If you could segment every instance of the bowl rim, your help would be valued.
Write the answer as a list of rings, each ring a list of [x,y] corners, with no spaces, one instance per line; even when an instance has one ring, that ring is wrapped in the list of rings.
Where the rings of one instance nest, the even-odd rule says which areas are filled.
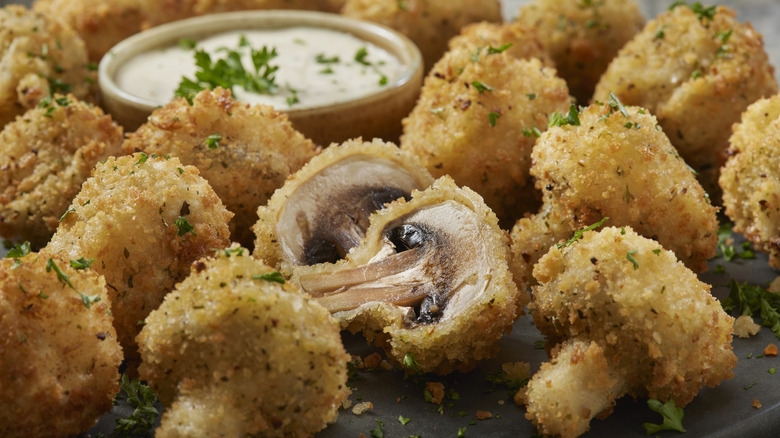
[[[308,26],[335,30],[349,33],[365,41],[378,45],[400,59],[403,68],[398,78],[379,90],[350,99],[329,104],[298,108],[273,108],[298,117],[306,117],[352,107],[362,103],[388,97],[413,80],[418,70],[422,68],[422,55],[418,47],[406,36],[384,25],[343,16],[339,14],[316,11],[279,9],[275,10],[251,10],[217,13],[189,18],[159,25],[130,36],[110,49],[98,64],[98,86],[103,99],[109,98],[122,105],[151,113],[155,109],[167,104],[137,96],[119,87],[115,79],[116,72],[128,60],[142,52],[159,47],[165,47],[177,44],[180,39],[196,35],[203,37],[227,31],[256,28],[280,28]]]

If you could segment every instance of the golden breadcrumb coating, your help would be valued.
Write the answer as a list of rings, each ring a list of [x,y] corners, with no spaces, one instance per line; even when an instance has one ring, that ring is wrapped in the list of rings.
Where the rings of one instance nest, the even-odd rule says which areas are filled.
[[[105,280],[92,269],[74,269],[66,258],[44,252],[0,260],[0,405],[0,435],[10,437],[76,436],[92,427],[101,415],[111,410],[113,397],[119,390],[118,369],[123,357],[112,320]]]
[[[153,112],[146,123],[130,134],[122,147],[126,153],[141,151],[151,154],[168,154],[178,157],[183,163],[197,167],[202,177],[206,179],[228,209],[235,214],[230,226],[232,240],[250,246],[254,238],[251,227],[257,220],[256,208],[266,203],[276,189],[283,185],[286,178],[303,166],[318,150],[312,142],[292,127],[285,113],[266,105],[252,105],[234,101],[229,90],[218,88],[199,92],[190,105],[185,98],[178,98]]]
[[[723,204],[726,214],[734,223],[733,230],[740,233],[753,244],[756,249],[769,253],[769,264],[775,268],[780,268],[780,202],[777,195],[780,191],[780,94],[769,98],[760,100],[749,106],[742,116],[742,121],[734,125],[729,148],[730,157],[721,170],[719,182],[723,192]]]
[[[554,112],[565,112],[572,102],[565,82],[556,76],[554,69],[545,68],[538,59],[520,60],[505,52],[493,53],[486,49],[476,53],[464,45],[449,51],[431,70],[425,80],[421,95],[413,111],[403,120],[404,132],[401,138],[401,148],[417,156],[434,177],[449,175],[460,185],[469,187],[481,195],[503,223],[511,224],[526,212],[538,208],[539,193],[535,191],[529,171],[531,150],[538,134],[546,129],[549,116]]]
[[[610,103],[592,105],[579,113],[577,127],[569,124],[551,128],[539,138],[533,152],[531,174],[536,177],[536,187],[544,192],[545,206],[537,216],[520,220],[512,230],[513,272],[522,281],[528,280],[534,264],[551,245],[566,236],[566,228],[570,227],[568,235],[607,218],[606,226],[630,226],[641,235],[658,240],[666,248],[673,251],[689,268],[699,272],[706,271],[708,259],[716,254],[718,222],[716,212],[690,168],[684,162],[666,136],[658,127],[655,118],[640,107],[624,107],[617,100]]]
[[[555,63],[543,46],[535,28],[519,22],[502,23],[486,22],[479,22],[466,25],[462,28],[461,32],[450,40],[448,45],[450,50],[461,47],[465,47],[475,54],[485,51],[491,52],[498,51],[504,51],[519,59],[538,58],[545,67],[554,67]]]
[[[401,151],[395,144],[377,139],[366,141],[358,138],[329,146],[286,181],[283,187],[276,191],[267,204],[258,208],[257,213],[258,219],[253,228],[256,237],[253,255],[288,275],[294,265],[306,264],[306,254],[298,254],[297,246],[305,253],[311,245],[307,242],[319,238],[337,243],[345,254],[363,238],[368,224],[368,216],[384,204],[404,196],[409,197],[412,189],[423,189],[431,185],[434,180],[415,156]],[[291,237],[294,227],[300,229],[299,234]]]
[[[622,47],[637,33],[642,29],[645,21],[636,0],[596,0],[592,1],[572,0],[536,0],[522,6],[519,11],[517,21],[525,26],[535,28],[542,44],[550,54],[558,71],[559,76],[566,80],[572,94],[580,104],[587,104],[591,99],[595,86],[611,61]],[[641,74],[638,70],[631,74]]]
[[[144,18],[140,5],[140,0],[35,0],[32,6],[33,10],[44,15],[53,20],[60,20],[72,28],[83,40],[88,54],[88,59],[93,62],[99,62],[103,56],[115,45],[126,38],[142,30],[142,25]]]
[[[143,361],[139,371],[167,407],[157,437],[220,436],[309,437],[337,418],[339,406],[349,391],[346,386],[348,354],[344,350],[337,325],[326,310],[312,301],[291,283],[285,282],[270,267],[251,257],[249,250],[235,246],[218,252],[216,258],[202,259],[192,265],[192,273],[170,293],[160,307],[149,315],[138,339]]]
[[[96,259],[91,268],[106,277],[118,336],[128,359],[138,358],[134,338],[142,327],[138,323],[160,304],[167,293],[189,273],[190,264],[204,254],[229,245],[228,222],[232,216],[205,180],[199,176],[197,168],[183,165],[176,157],[154,156],[139,153],[127,156],[112,157],[96,165],[90,178],[84,182],[82,189],[73,201],[46,249],[76,259],[83,257]]]
[[[737,361],[731,347],[733,318],[724,312],[719,301],[710,294],[710,286],[702,282],[670,252],[653,240],[640,236],[629,227],[608,227],[599,232],[586,231],[580,239],[560,248],[554,247],[539,261],[533,272],[540,285],[533,288],[534,304],[533,316],[535,324],[545,336],[548,345],[556,345],[568,339],[598,344],[604,355],[580,352],[582,365],[559,360],[558,364],[543,369],[532,380],[527,393],[529,416],[543,433],[548,430],[583,430],[579,422],[587,422],[612,400],[626,394],[666,401],[671,399],[680,407],[689,403],[704,385],[713,386],[732,377]],[[584,421],[575,409],[571,416],[554,414],[558,407],[548,402],[558,391],[545,384],[549,380],[568,383],[571,405],[576,407],[585,396],[605,401],[605,405],[596,404]],[[571,371],[565,367],[591,366],[602,370],[609,384],[601,385],[575,375],[568,381]]]
[[[421,49],[426,71],[442,56],[447,49],[449,40],[458,34],[465,25],[481,21],[498,22],[502,21],[500,0],[482,0],[477,2],[470,0],[408,0],[401,2],[394,0],[347,0],[341,12],[345,16],[378,23],[394,29],[410,38]]]
[[[317,296],[317,301],[328,308],[342,299],[355,302],[352,309],[336,311],[334,315],[345,329],[355,333],[361,331],[367,340],[385,349],[388,356],[411,372],[445,374],[473,369],[477,361],[493,357],[498,351],[498,340],[508,332],[530,298],[516,287],[508,268],[508,240],[505,232],[499,228],[496,216],[475,192],[467,188],[458,188],[450,177],[439,178],[429,189],[413,192],[411,201],[400,199],[373,214],[364,240],[339,263],[297,267],[293,271],[293,281],[298,282],[304,291]],[[420,293],[426,294],[421,304],[402,297]],[[402,247],[403,238],[393,231],[407,230],[409,249]],[[411,367],[405,357],[412,356],[418,365]],[[338,288],[332,293],[319,293],[329,286]],[[344,278],[350,283],[338,287],[337,283]],[[379,297],[383,290],[389,290],[386,298]],[[418,258],[416,250],[428,255]]]
[[[190,17],[226,12],[232,12],[244,10],[280,9],[293,9],[316,10],[328,12],[338,12],[344,4],[346,0],[139,0],[142,10],[147,20],[146,26],[153,26]]]
[[[594,92],[594,99],[605,103],[611,91],[625,104],[642,106],[658,117],[659,123],[681,155],[699,174],[699,179],[707,192],[719,203],[718,171],[726,159],[725,155],[732,124],[738,121],[741,113],[755,100],[777,93],[778,88],[773,69],[764,50],[762,36],[749,25],[736,20],[734,10],[721,6],[698,15],[689,7],[681,5],[652,19],[620,52],[603,75]]]
[[[113,155],[119,155],[124,130],[99,108],[78,100],[72,95],[56,95],[43,102],[41,106],[31,109],[4,127],[0,133],[0,236],[15,242],[29,241],[33,248],[40,248],[47,243],[59,224],[60,217],[64,214],[97,162]]]
[[[36,106],[42,99],[55,93],[72,93],[76,98],[94,100],[96,74],[88,64],[87,54],[84,43],[72,29],[58,21],[49,19],[20,5],[10,5],[0,8],[0,88],[0,126],[4,125],[28,109]]]

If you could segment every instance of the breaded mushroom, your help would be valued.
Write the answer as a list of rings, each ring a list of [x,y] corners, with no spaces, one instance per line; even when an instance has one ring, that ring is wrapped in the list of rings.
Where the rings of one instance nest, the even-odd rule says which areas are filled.
[[[96,74],[89,65],[84,43],[70,27],[56,20],[49,19],[22,6],[10,5],[0,9],[0,96],[0,126],[4,125],[27,110],[36,106],[43,98],[51,96],[56,93],[72,93],[77,99],[94,100]]]
[[[448,45],[450,50],[461,47],[465,47],[476,55],[483,51],[492,52],[501,51],[506,52],[518,59],[538,58],[545,67],[554,67],[555,63],[543,46],[538,35],[537,29],[519,22],[500,23],[488,22],[479,22],[466,25],[462,28],[461,32],[450,40]]]
[[[434,177],[450,175],[458,185],[469,187],[481,195],[507,228],[526,212],[537,210],[539,203],[539,193],[533,189],[533,180],[529,174],[531,151],[538,135],[547,128],[548,118],[553,112],[565,112],[573,102],[565,82],[557,76],[554,69],[544,67],[538,59],[518,59],[505,51],[491,50],[486,46],[477,52],[463,45],[451,49],[431,70],[425,80],[421,95],[414,109],[403,121],[404,130],[401,139],[401,149],[417,156]]]
[[[541,42],[552,58],[560,76],[565,79],[578,103],[584,105],[590,101],[596,84],[618,51],[637,33],[642,29],[645,21],[636,0],[536,0],[523,5],[519,10],[517,21],[528,27],[535,28]],[[631,74],[641,74],[640,70]]]
[[[142,327],[138,323],[160,305],[165,295],[180,281],[188,275],[191,263],[217,248],[229,246],[228,222],[232,216],[205,180],[199,176],[196,168],[184,165],[175,157],[138,154],[111,158],[98,163],[67,211],[46,249],[73,259],[86,258],[95,260],[91,268],[105,276],[116,329],[126,357],[131,363],[138,355],[134,339]]]
[[[0,132],[0,236],[11,241],[20,242],[29,241],[34,249],[44,246],[55,231],[62,216],[97,162],[111,156],[120,154],[123,132],[122,128],[100,109],[77,99],[72,95],[56,95],[52,98],[47,98],[37,107],[29,110],[12,122],[7,124]]]
[[[719,169],[724,163],[732,124],[738,121],[741,113],[754,101],[777,93],[778,88],[773,69],[764,50],[762,36],[748,23],[744,24],[736,20],[736,12],[723,6],[704,7],[698,2],[690,5],[676,3],[672,10],[663,13],[650,22],[620,51],[601,78],[594,93],[594,100],[606,102],[612,92],[625,104],[644,107],[657,117],[660,125],[682,157],[699,173],[699,180],[716,204],[720,204],[720,192],[717,181]]]
[[[777,195],[780,191],[780,94],[770,98],[762,99],[750,105],[743,114],[741,121],[733,126],[733,133],[730,138],[729,159],[721,170],[719,183],[723,191],[723,204],[726,216],[734,222],[733,230],[739,232],[759,250],[769,253],[769,265],[780,270],[780,200]]]
[[[361,241],[368,227],[370,215],[396,199],[409,199],[413,190],[423,190],[433,183],[433,178],[413,155],[400,151],[395,144],[377,139],[366,141],[358,138],[328,147],[287,180],[282,188],[276,191],[267,204],[257,209],[258,220],[253,229],[256,236],[254,255],[288,276],[293,266],[339,261]]]
[[[540,285],[533,288],[534,301],[532,314],[537,327],[545,336],[548,346],[555,346],[552,363],[541,367],[528,384],[526,417],[536,424],[541,434],[569,437],[577,436],[587,431],[591,418],[608,415],[617,399],[624,395],[674,401],[680,408],[689,403],[705,385],[712,387],[733,376],[737,361],[731,347],[733,318],[723,311],[719,301],[710,294],[710,288],[657,242],[640,236],[629,227],[608,227],[599,232],[586,231],[580,239],[550,250],[533,270]]]
[[[291,9],[318,10],[328,12],[338,12],[344,4],[346,0],[218,0],[138,0],[147,21],[146,26],[154,26],[165,23],[191,17],[224,12],[232,12],[244,10],[280,9]]]
[[[123,356],[112,321],[110,301],[107,295],[105,279],[88,267],[89,260],[70,261],[66,258],[44,252],[29,252],[29,247],[18,245],[0,263],[0,406],[0,435],[4,437],[32,437],[75,436],[91,428],[101,415],[111,410],[113,397],[119,391],[118,372]]]
[[[293,127],[285,113],[266,105],[253,105],[235,101],[229,90],[218,88],[214,90],[204,90],[195,95],[191,105],[185,98],[178,98],[153,112],[146,123],[129,135],[122,147],[126,153],[142,151],[148,154],[174,155],[184,163],[197,167],[202,177],[206,179],[228,209],[235,214],[230,226],[232,240],[249,247],[255,238],[250,227],[257,221],[257,208],[266,203],[276,189],[283,185],[286,178],[298,170],[318,152],[316,146]]]
[[[410,201],[399,199],[373,214],[364,239],[341,262],[294,267],[292,280],[334,314],[343,328],[354,333],[361,331],[367,340],[383,348],[391,359],[414,373],[429,372],[444,374],[472,369],[478,361],[492,357],[497,353],[499,339],[508,332],[530,298],[523,289],[519,291],[508,268],[508,240],[495,215],[473,190],[457,187],[451,178],[444,176],[424,191],[414,191]],[[410,354],[419,366],[411,367],[405,359]]]
[[[124,39],[142,30],[142,25],[145,17],[140,6],[140,0],[35,0],[32,6],[33,10],[44,15],[53,20],[60,20],[67,24],[81,37],[85,44],[89,61],[97,63],[115,45]]]
[[[394,29],[410,38],[421,49],[426,71],[439,60],[447,49],[449,40],[460,33],[461,29],[467,24],[485,21],[490,22],[502,22],[500,0],[408,0],[404,1],[390,0],[347,0],[341,12],[345,16],[378,23]]]
[[[346,386],[348,356],[343,347],[337,325],[326,310],[315,303],[291,283],[285,281],[273,269],[252,257],[249,251],[234,245],[194,264],[190,275],[170,293],[160,307],[149,315],[138,339],[143,361],[139,371],[167,407],[156,437],[219,436],[310,437],[336,419],[339,407],[349,391]]]
[[[552,127],[539,138],[532,153],[533,165],[530,172],[536,179],[536,187],[544,193],[544,206],[537,215],[520,219],[512,229],[513,271],[520,283],[532,282],[530,274],[536,261],[564,236],[568,235],[607,218],[607,226],[630,226],[643,236],[654,239],[671,251],[689,268],[698,272],[706,271],[708,259],[715,255],[718,229],[717,210],[710,202],[694,174],[657,124],[657,119],[640,107],[623,106],[618,99],[611,99],[608,103],[592,105],[580,112],[574,109],[565,116],[556,116],[558,126]]]

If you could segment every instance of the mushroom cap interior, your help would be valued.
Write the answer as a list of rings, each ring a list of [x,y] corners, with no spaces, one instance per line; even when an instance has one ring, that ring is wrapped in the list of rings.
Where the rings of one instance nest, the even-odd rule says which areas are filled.
[[[349,250],[358,245],[368,227],[368,217],[385,204],[399,198],[409,198],[413,190],[422,188],[415,177],[403,166],[391,160],[364,154],[355,154],[346,157],[322,169],[304,182],[291,194],[278,214],[276,229],[285,258],[297,266],[337,260],[344,257]]]

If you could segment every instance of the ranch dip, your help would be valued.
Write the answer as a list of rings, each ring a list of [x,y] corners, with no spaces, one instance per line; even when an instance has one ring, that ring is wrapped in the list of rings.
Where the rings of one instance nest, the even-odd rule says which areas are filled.
[[[242,66],[248,76],[272,78],[272,87],[258,92],[249,91],[234,83],[232,89],[235,98],[243,102],[268,104],[282,110],[312,107],[346,101],[381,90],[399,79],[403,68],[399,59],[383,49],[345,32],[313,27],[292,27],[278,29],[256,30],[252,29],[228,31],[195,41],[183,40],[178,44],[141,53],[131,58],[117,70],[115,79],[119,87],[131,94],[164,105],[173,99],[184,77],[205,88],[215,88],[214,84],[199,83],[196,73],[203,75],[203,67],[196,65],[196,54],[201,51],[208,55],[212,67],[221,59],[240,56]],[[234,77],[219,68],[205,68],[205,76],[211,74],[217,78]],[[253,50],[256,57],[266,60],[257,71],[252,56]],[[204,64],[203,53],[199,53],[200,64]]]

